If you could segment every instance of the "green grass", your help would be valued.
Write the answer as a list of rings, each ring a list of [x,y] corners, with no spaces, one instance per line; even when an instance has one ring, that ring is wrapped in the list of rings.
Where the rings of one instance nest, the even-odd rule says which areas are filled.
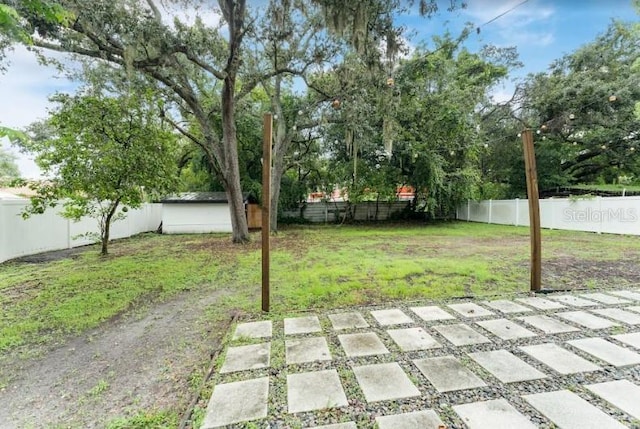
[[[412,225],[295,227],[285,230],[272,239],[272,312],[282,314],[313,308],[318,309],[375,303],[397,299],[445,298],[454,296],[499,294],[527,290],[529,246],[528,228],[458,222],[421,226]],[[95,248],[75,258],[40,264],[8,263],[0,265],[0,300],[3,310],[0,320],[0,353],[22,346],[54,342],[66,335],[80,333],[126,312],[165,300],[179,292],[190,289],[225,289],[233,292],[221,298],[219,313],[236,309],[246,312],[258,312],[261,279],[259,237],[249,246],[232,246],[225,235],[162,236],[146,234],[113,243],[111,257],[101,258]],[[632,237],[545,230],[543,234],[543,259],[567,257],[598,261],[626,260],[639,254],[637,237]]]
[[[145,309],[185,291],[204,293],[220,291],[216,304],[205,308],[202,317],[213,332],[217,332],[232,312],[260,315],[261,255],[259,232],[250,245],[232,245],[228,235],[196,235],[166,236],[146,234],[112,243],[110,257],[101,258],[97,246],[72,258],[37,264],[11,262],[0,264],[0,360],[11,354],[29,356],[32,350],[44,349],[123,315],[144,313]],[[272,238],[271,273],[271,316],[276,317],[311,310],[318,311],[399,300],[413,300],[509,294],[529,290],[529,228],[457,222],[428,225],[407,224],[363,226],[301,226],[287,228]],[[552,282],[542,286],[562,288],[567,285],[586,287],[619,287],[626,284],[625,274],[616,269],[621,262],[636,266],[640,257],[639,237],[543,230],[543,282],[547,271],[554,275]],[[182,410],[171,409],[141,410],[127,418],[117,418],[106,425],[109,429],[175,427]],[[99,397],[111,387],[106,380],[101,380],[86,393],[88,399]],[[594,276],[588,269],[592,266],[600,269],[608,268],[604,275]],[[195,378],[186,384],[195,390],[201,378]],[[196,419],[202,419],[202,409],[196,408]]]

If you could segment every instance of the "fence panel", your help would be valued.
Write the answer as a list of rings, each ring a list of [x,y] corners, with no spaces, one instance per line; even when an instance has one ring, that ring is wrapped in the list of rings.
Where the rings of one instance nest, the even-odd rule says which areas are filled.
[[[545,228],[619,234],[640,235],[640,197],[598,197],[587,199],[577,199],[557,198],[540,200],[541,227]],[[457,213],[457,219],[486,223],[507,224],[523,226],[529,226],[528,200],[517,200],[469,201],[458,208]]]
[[[408,202],[402,201],[396,201],[392,202],[365,202],[359,203],[352,207],[355,221],[365,221],[388,220],[393,214],[404,210],[407,206]],[[316,202],[312,203],[307,203],[304,207],[302,217],[312,223],[327,223],[338,222],[342,220],[348,207],[348,202]],[[300,217],[300,210],[290,210],[283,213],[285,217]]]
[[[60,216],[58,208],[49,209],[42,214],[34,215],[27,219],[22,219],[21,213],[30,202],[23,200],[0,200],[0,262],[19,257],[54,250],[65,249],[90,244],[96,241],[88,237],[77,237],[89,233],[99,234],[99,229],[97,221],[91,218],[83,218],[78,223]],[[126,219],[113,223],[111,238],[125,238],[143,232],[156,230],[161,221],[162,204],[145,204],[140,209],[128,211]]]

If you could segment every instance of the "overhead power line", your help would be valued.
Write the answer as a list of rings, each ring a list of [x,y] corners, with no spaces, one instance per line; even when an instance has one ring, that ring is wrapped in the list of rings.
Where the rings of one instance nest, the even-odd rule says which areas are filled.
[[[485,26],[495,21],[513,11],[517,8],[528,2],[530,0],[525,0],[520,3],[517,4],[504,12],[500,14],[488,21],[482,24],[476,28],[477,33],[480,33],[480,28]]]

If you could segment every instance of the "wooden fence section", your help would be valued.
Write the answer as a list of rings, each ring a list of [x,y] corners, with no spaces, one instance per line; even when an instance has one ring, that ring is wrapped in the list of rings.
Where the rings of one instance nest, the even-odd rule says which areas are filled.
[[[351,205],[347,202],[323,202],[307,203],[303,205],[297,210],[284,211],[284,217],[301,218],[313,223],[330,223],[341,222],[345,215],[346,210],[350,210],[353,215],[351,220],[360,221],[380,221],[390,219],[393,214],[401,212],[407,208],[410,203],[406,201],[396,201],[392,202],[364,202]]]

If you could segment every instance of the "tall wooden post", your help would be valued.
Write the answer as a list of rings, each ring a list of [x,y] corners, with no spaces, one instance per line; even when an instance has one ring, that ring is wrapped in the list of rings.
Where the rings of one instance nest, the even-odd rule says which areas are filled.
[[[272,126],[273,120],[271,113],[265,113],[263,121],[263,151],[262,174],[262,219],[261,224],[262,246],[262,310],[269,313],[270,305],[270,222],[271,200],[270,193],[271,171],[272,135]]]
[[[531,129],[526,129],[521,132],[523,144],[527,190],[529,212],[530,228],[531,256],[530,291],[540,291],[541,287],[541,239],[540,220],[539,199],[537,175],[535,152],[533,142],[533,135]]]

